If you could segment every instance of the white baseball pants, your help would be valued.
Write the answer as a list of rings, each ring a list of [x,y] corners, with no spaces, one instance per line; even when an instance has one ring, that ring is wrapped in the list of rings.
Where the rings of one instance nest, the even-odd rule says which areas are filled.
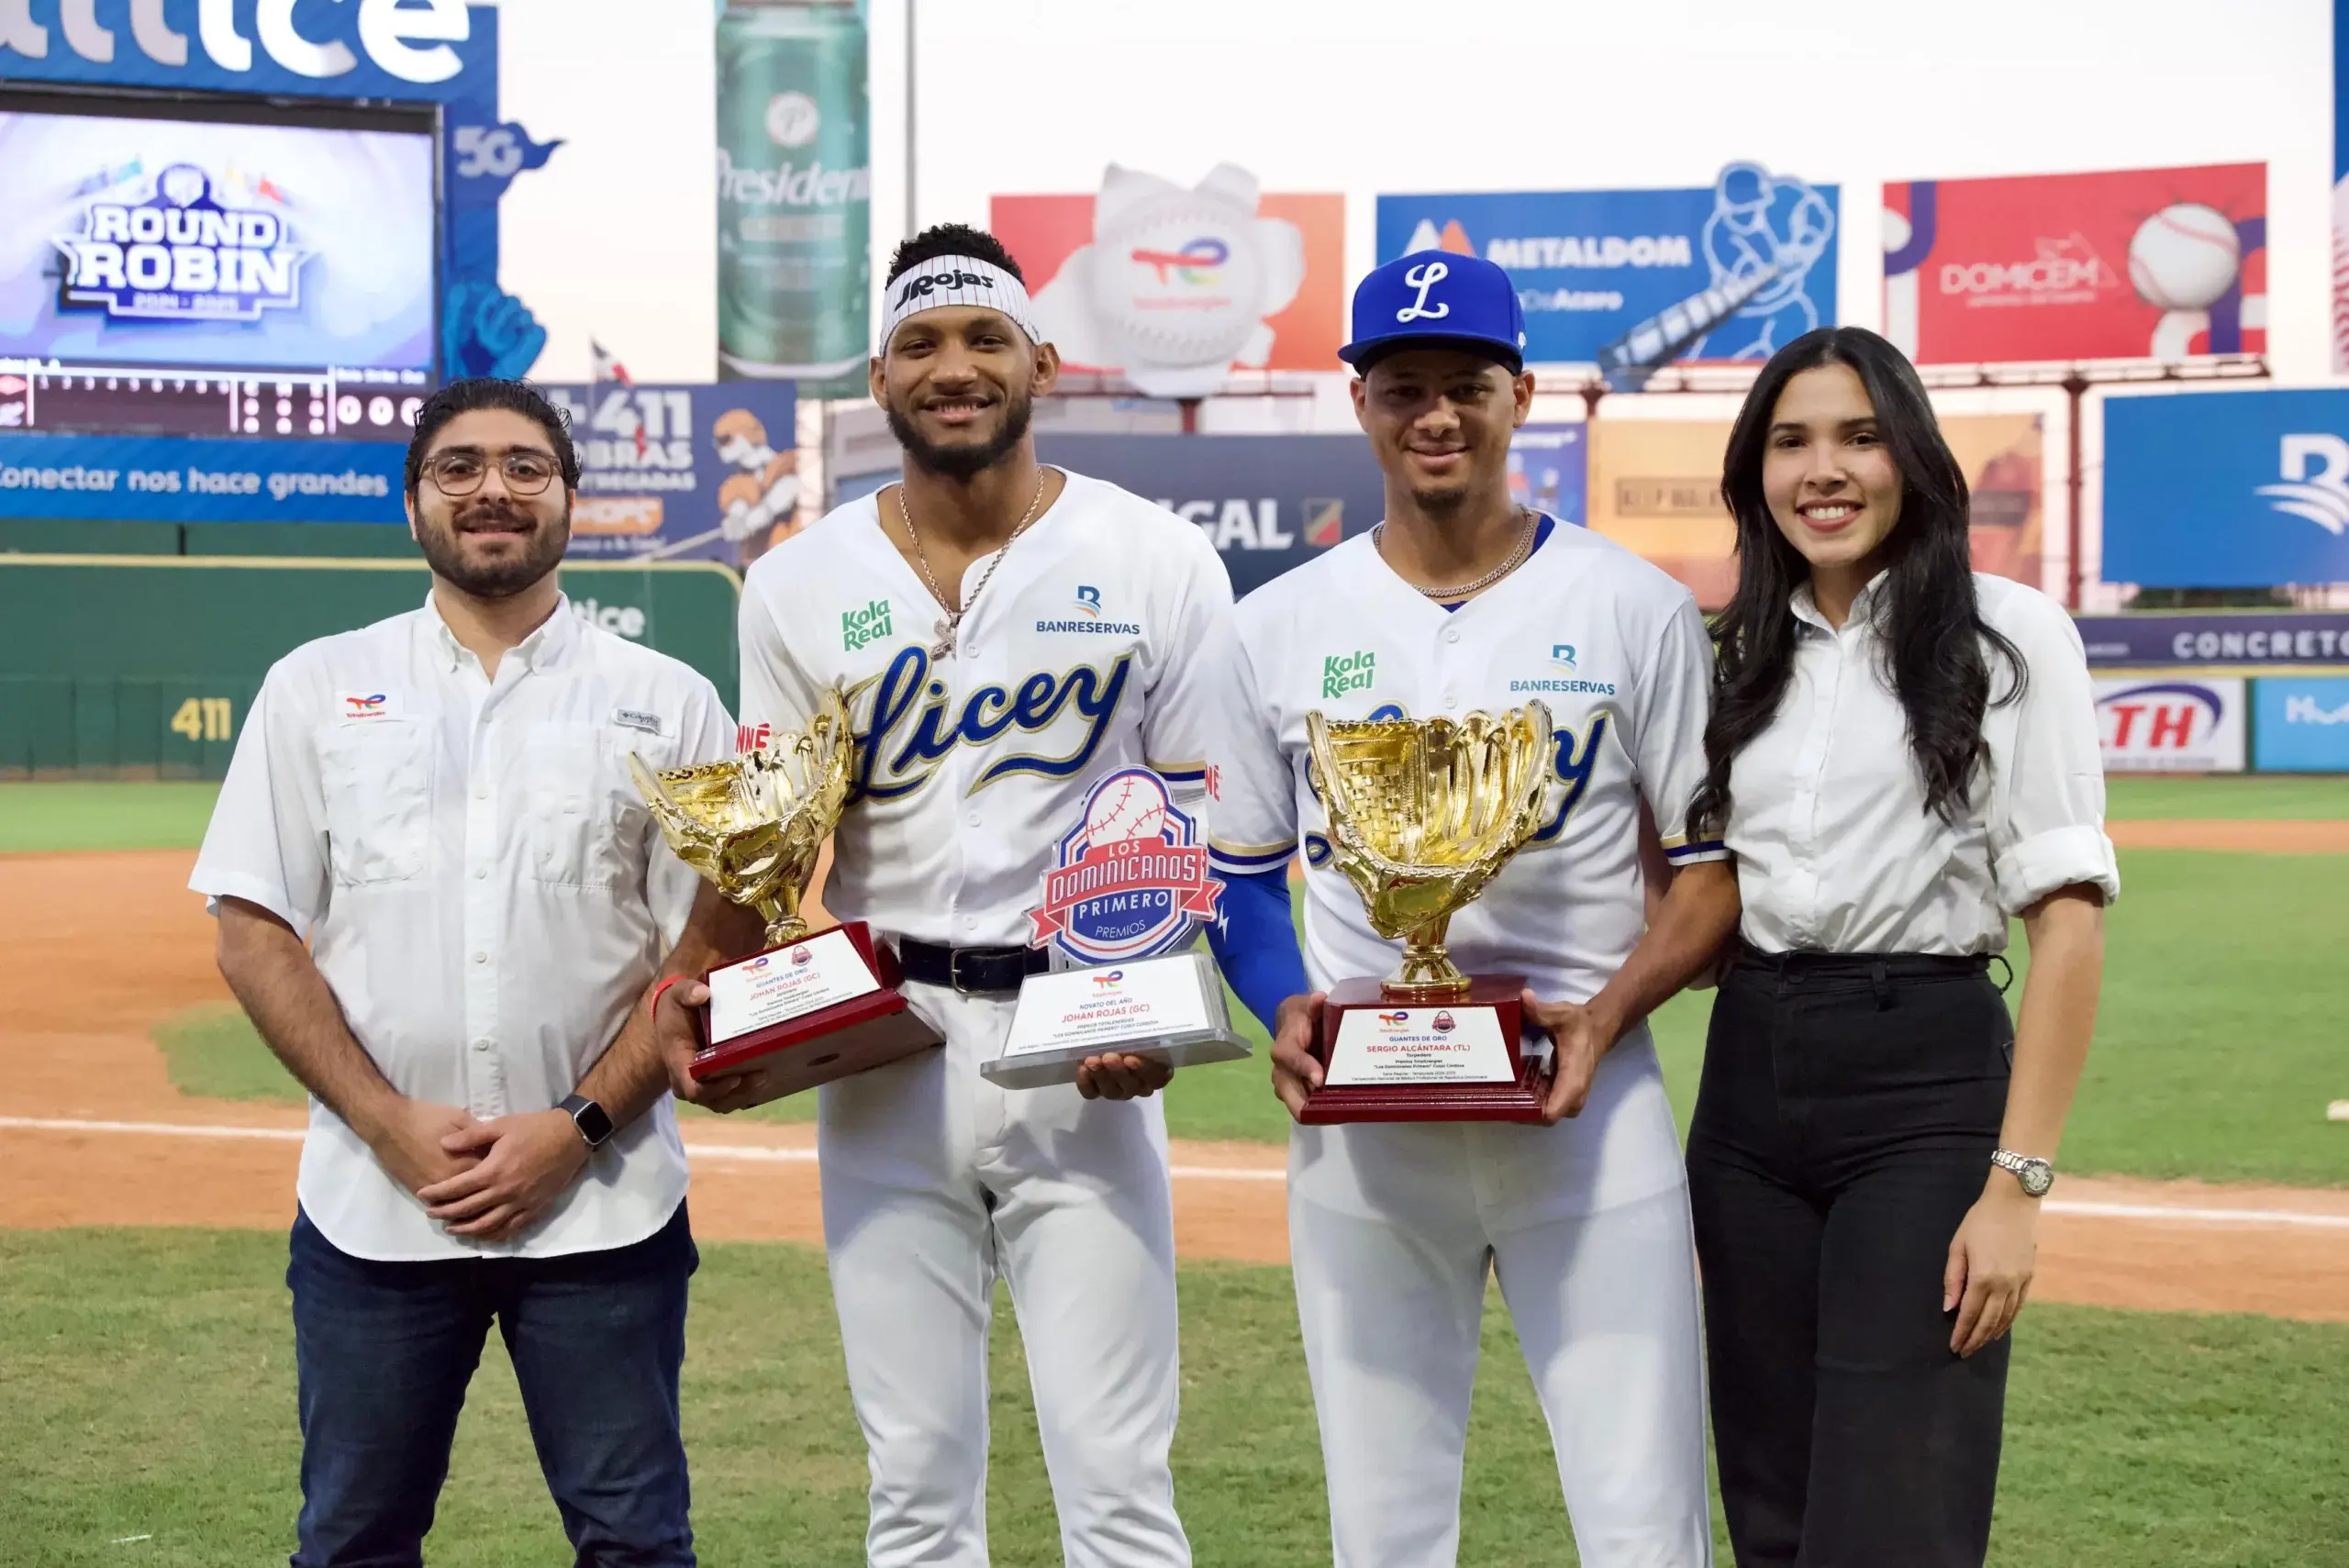
[[[1085,1101],[1073,1085],[1003,1092],[977,1073],[1001,1045],[1013,1005],[909,984],[907,999],[948,1038],[941,1048],[820,1089],[819,1150],[825,1234],[852,1393],[868,1446],[872,1479],[867,1552],[872,1568],[985,1568],[989,1328],[996,1279],[1007,1280],[1028,1356],[1041,1438],[1069,1568],[1188,1568],[1190,1549],[1174,1510],[1168,1452],[1178,1412],[1177,1329],[1170,1183],[1161,1101]]]
[[[1710,1568],[1699,1307],[1685,1184],[1587,1214],[1511,1219],[1551,1175],[1522,1157],[1533,1129],[1438,1124],[1356,1125],[1297,1129],[1291,1158],[1290,1232],[1297,1296],[1325,1459],[1336,1568],[1453,1568],[1457,1556],[1463,1465],[1489,1262],[1497,1274],[1550,1429],[1575,1544],[1585,1568]]]

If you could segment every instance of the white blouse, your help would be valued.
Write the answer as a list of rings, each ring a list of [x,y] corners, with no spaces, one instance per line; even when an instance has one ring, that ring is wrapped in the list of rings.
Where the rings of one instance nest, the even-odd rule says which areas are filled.
[[[2008,662],[1986,643],[1993,704],[1983,716],[1987,763],[1976,772],[1969,805],[1950,823],[1930,809],[1908,740],[1906,716],[1882,663],[1883,641],[1871,613],[1885,578],[1870,582],[1840,631],[1829,627],[1804,584],[1791,598],[1798,631],[1792,674],[1776,717],[1732,764],[1727,841],[1738,866],[1743,938],[1760,950],[1957,955],[2002,951],[2009,917],[2067,884],[2094,884],[2110,902],[2120,892],[2115,852],[2102,828],[2105,795],[2097,720],[2082,640],[2067,615],[2044,595],[2005,578],[1976,575],[1981,617],[2020,650],[2030,676],[2020,700],[1995,706],[2012,684]]]

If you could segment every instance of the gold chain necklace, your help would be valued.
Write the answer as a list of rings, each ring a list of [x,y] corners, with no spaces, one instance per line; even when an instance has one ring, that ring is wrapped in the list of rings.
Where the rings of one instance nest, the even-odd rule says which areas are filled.
[[[907,507],[904,483],[898,484],[896,497],[898,512],[923,578],[944,614],[933,628],[936,639],[930,654],[934,661],[950,657],[955,650],[960,627],[1017,539],[1025,532],[1038,513],[1049,471],[1040,464],[1038,484],[1026,512],[1006,540],[994,554],[981,578],[957,608],[950,604],[932,570]]]
[[[1525,522],[1516,546],[1498,566],[1475,581],[1462,585],[1432,588],[1412,584],[1415,591],[1431,599],[1460,598],[1477,593],[1497,582],[1519,567],[1530,556],[1532,540],[1539,528],[1539,515],[1520,507]],[[1383,520],[1373,529],[1373,546],[1384,558],[1383,537],[1387,524]]]

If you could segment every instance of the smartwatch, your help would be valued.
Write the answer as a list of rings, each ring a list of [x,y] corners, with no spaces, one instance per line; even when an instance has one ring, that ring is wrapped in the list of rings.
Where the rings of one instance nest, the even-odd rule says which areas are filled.
[[[615,1129],[611,1118],[600,1105],[593,1100],[574,1093],[560,1102],[558,1107],[571,1117],[579,1133],[590,1151],[597,1150],[611,1137]]]

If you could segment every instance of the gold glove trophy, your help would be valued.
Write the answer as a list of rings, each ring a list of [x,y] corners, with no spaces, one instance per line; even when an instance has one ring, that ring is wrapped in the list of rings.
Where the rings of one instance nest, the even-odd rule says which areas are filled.
[[[901,979],[894,952],[875,944],[866,922],[854,921],[810,933],[798,907],[820,851],[845,806],[854,748],[851,719],[836,691],[802,731],[780,733],[732,760],[656,773],[632,753],[631,773],[671,850],[734,903],[757,909],[767,920],[765,951],[711,970],[704,978],[711,995],[696,1025],[703,1043],[690,1069],[696,1081],[722,1074],[751,1074],[755,1080],[746,1105],[764,1102],[899,1059],[941,1040],[896,990]]]
[[[1551,799],[1553,728],[1547,707],[1536,701],[1497,717],[1473,712],[1461,719],[1331,721],[1317,711],[1307,716],[1310,782],[1325,810],[1331,854],[1362,897],[1374,930],[1405,943],[1400,967],[1386,979],[1343,979],[1330,991],[1315,1051],[1324,1068],[1324,1085],[1309,1094],[1298,1119],[1306,1123],[1419,1120],[1539,1121],[1547,1082],[1548,1058],[1520,1047],[1522,974],[1463,974],[1445,951],[1444,936],[1451,915],[1472,901],[1545,821]]]

